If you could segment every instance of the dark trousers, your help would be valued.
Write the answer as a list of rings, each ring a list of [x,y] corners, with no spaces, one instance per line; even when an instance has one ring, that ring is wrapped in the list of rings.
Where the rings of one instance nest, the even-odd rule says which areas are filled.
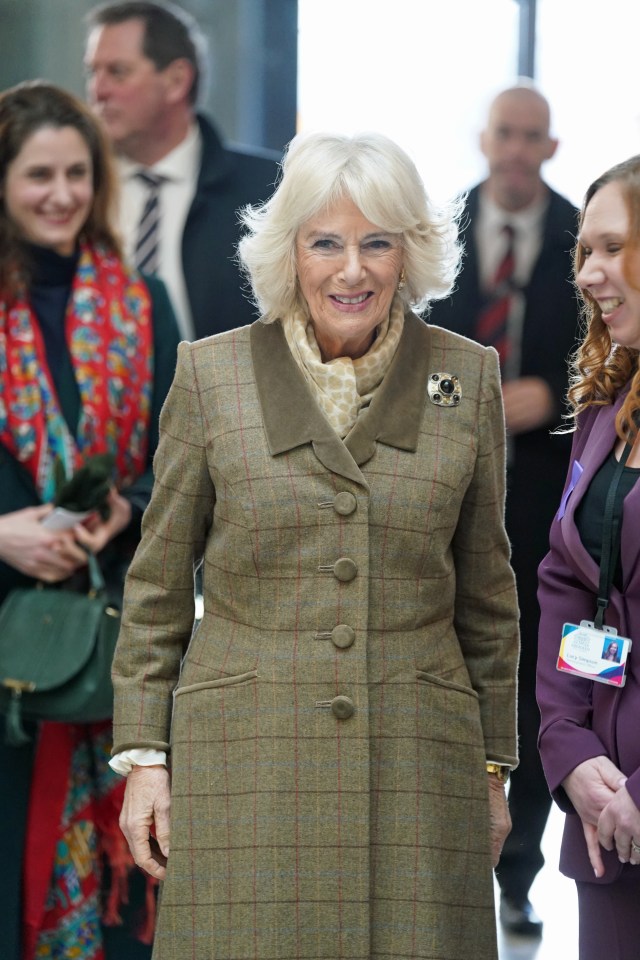
[[[525,668],[519,671],[521,676],[518,699],[518,725],[520,762],[510,779],[508,802],[512,823],[512,830],[505,843],[496,873],[501,890],[516,902],[524,901],[537,874],[544,864],[541,843],[552,801],[544,775],[537,747],[537,739],[540,720],[535,694],[535,684],[531,672]]]
[[[640,946],[638,932],[638,916],[640,901],[640,866],[625,865],[619,879],[610,884],[599,884],[588,882],[577,882],[579,913],[579,960],[637,960],[640,956]]]
[[[511,774],[508,800],[512,823],[512,830],[505,843],[496,874],[502,892],[516,902],[525,900],[536,875],[544,864],[541,843],[552,801],[541,763],[537,745],[540,723],[540,716],[535,695],[539,617],[537,567],[548,549],[548,533],[550,520],[542,519],[529,490],[531,508],[528,512],[519,508],[525,499],[522,491],[512,490],[512,496],[507,495],[506,523],[512,546],[512,563],[516,578],[520,616],[521,651],[518,672],[518,713],[519,767]]]
[[[4,717],[0,717],[0,848],[2,852],[2,868],[0,872],[0,956],[5,960],[21,960],[21,909],[23,852],[36,730],[34,725],[27,725],[28,731],[35,739],[25,746],[18,747],[8,746],[4,743],[5,731]]]

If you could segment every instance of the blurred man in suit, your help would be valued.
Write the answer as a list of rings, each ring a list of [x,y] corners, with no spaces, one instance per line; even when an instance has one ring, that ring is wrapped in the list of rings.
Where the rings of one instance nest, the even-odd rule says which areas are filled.
[[[234,261],[238,233],[237,208],[270,197],[278,172],[277,157],[267,152],[232,149],[223,144],[212,122],[196,109],[203,88],[207,41],[191,16],[175,5],[147,0],[118,0],[95,7],[88,15],[89,29],[85,57],[89,101],[104,123],[118,154],[121,183],[121,227],[128,254],[144,272],[158,273],[167,284],[185,339],[193,339],[245,324],[255,318],[254,309],[242,291],[242,281]]]
[[[513,825],[496,872],[501,889],[500,919],[504,928],[513,933],[540,937],[543,925],[529,901],[529,890],[543,862],[540,844],[551,803],[537,749],[539,714],[534,693],[539,611],[537,601],[537,566],[548,549],[548,531],[562,492],[569,449],[568,438],[550,434],[561,422],[567,385],[567,357],[574,347],[578,326],[578,307],[571,281],[573,246],[578,214],[571,203],[548,187],[541,177],[541,166],[555,154],[558,143],[550,134],[550,109],[545,97],[525,82],[501,92],[492,102],[480,145],[488,166],[487,178],[469,192],[463,223],[466,256],[456,289],[450,299],[434,304],[429,320],[496,348],[500,356],[508,440],[508,480],[505,523],[511,540],[520,607],[521,653],[519,673],[519,729],[520,765],[511,777],[509,803]]]

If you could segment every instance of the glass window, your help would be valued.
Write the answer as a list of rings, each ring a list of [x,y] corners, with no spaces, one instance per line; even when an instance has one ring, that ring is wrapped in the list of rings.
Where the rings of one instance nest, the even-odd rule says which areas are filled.
[[[298,101],[300,130],[328,130],[350,134],[366,130],[379,130],[397,141],[415,160],[430,195],[441,200],[471,185],[484,174],[484,162],[476,143],[490,99],[498,89],[512,82],[516,74],[519,7],[511,0],[451,0],[447,3],[424,0],[299,0]]]
[[[536,70],[541,90],[551,99],[554,133],[561,141],[556,156],[545,168],[545,176],[552,185],[579,205],[589,183],[613,164],[640,152],[640,93],[637,80],[638,38],[640,31],[640,7],[626,0],[607,0],[600,3],[587,3],[583,0],[538,0]]]
[[[299,129],[325,129],[348,133],[374,128],[396,139],[416,161],[429,192],[437,199],[453,195],[482,178],[486,168],[477,143],[491,97],[517,77],[519,6],[514,0],[362,0],[299,0]],[[588,183],[610,165],[640,151],[640,98],[637,81],[637,45],[640,32],[640,7],[625,0],[608,0],[601,5],[581,0],[537,0],[536,81],[552,106],[552,131],[561,141],[556,155],[542,170],[551,185],[579,205]]]

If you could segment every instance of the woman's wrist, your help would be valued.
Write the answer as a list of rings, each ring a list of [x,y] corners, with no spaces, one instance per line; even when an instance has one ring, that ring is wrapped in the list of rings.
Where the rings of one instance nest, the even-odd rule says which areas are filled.
[[[486,761],[486,766],[487,774],[492,777],[502,784],[506,784],[508,780],[511,770],[510,766],[492,761]]]

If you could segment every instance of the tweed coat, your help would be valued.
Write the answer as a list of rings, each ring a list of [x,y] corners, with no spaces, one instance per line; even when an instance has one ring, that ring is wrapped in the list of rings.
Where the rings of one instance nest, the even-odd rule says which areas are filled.
[[[114,666],[116,708],[114,752],[138,746],[172,750],[171,849],[156,933],[154,958],[290,960],[496,959],[485,757],[516,763],[514,685],[518,642],[515,591],[503,521],[504,431],[496,353],[408,314],[392,368],[344,443],[328,425],[288,349],[280,324],[247,326],[180,348],[176,378],[162,415],[154,494],[143,521],[144,535],[128,575],[123,625]],[[434,371],[458,374],[463,390],[459,407],[444,408],[429,401],[426,381]],[[204,617],[193,634],[193,566],[204,556]]]

